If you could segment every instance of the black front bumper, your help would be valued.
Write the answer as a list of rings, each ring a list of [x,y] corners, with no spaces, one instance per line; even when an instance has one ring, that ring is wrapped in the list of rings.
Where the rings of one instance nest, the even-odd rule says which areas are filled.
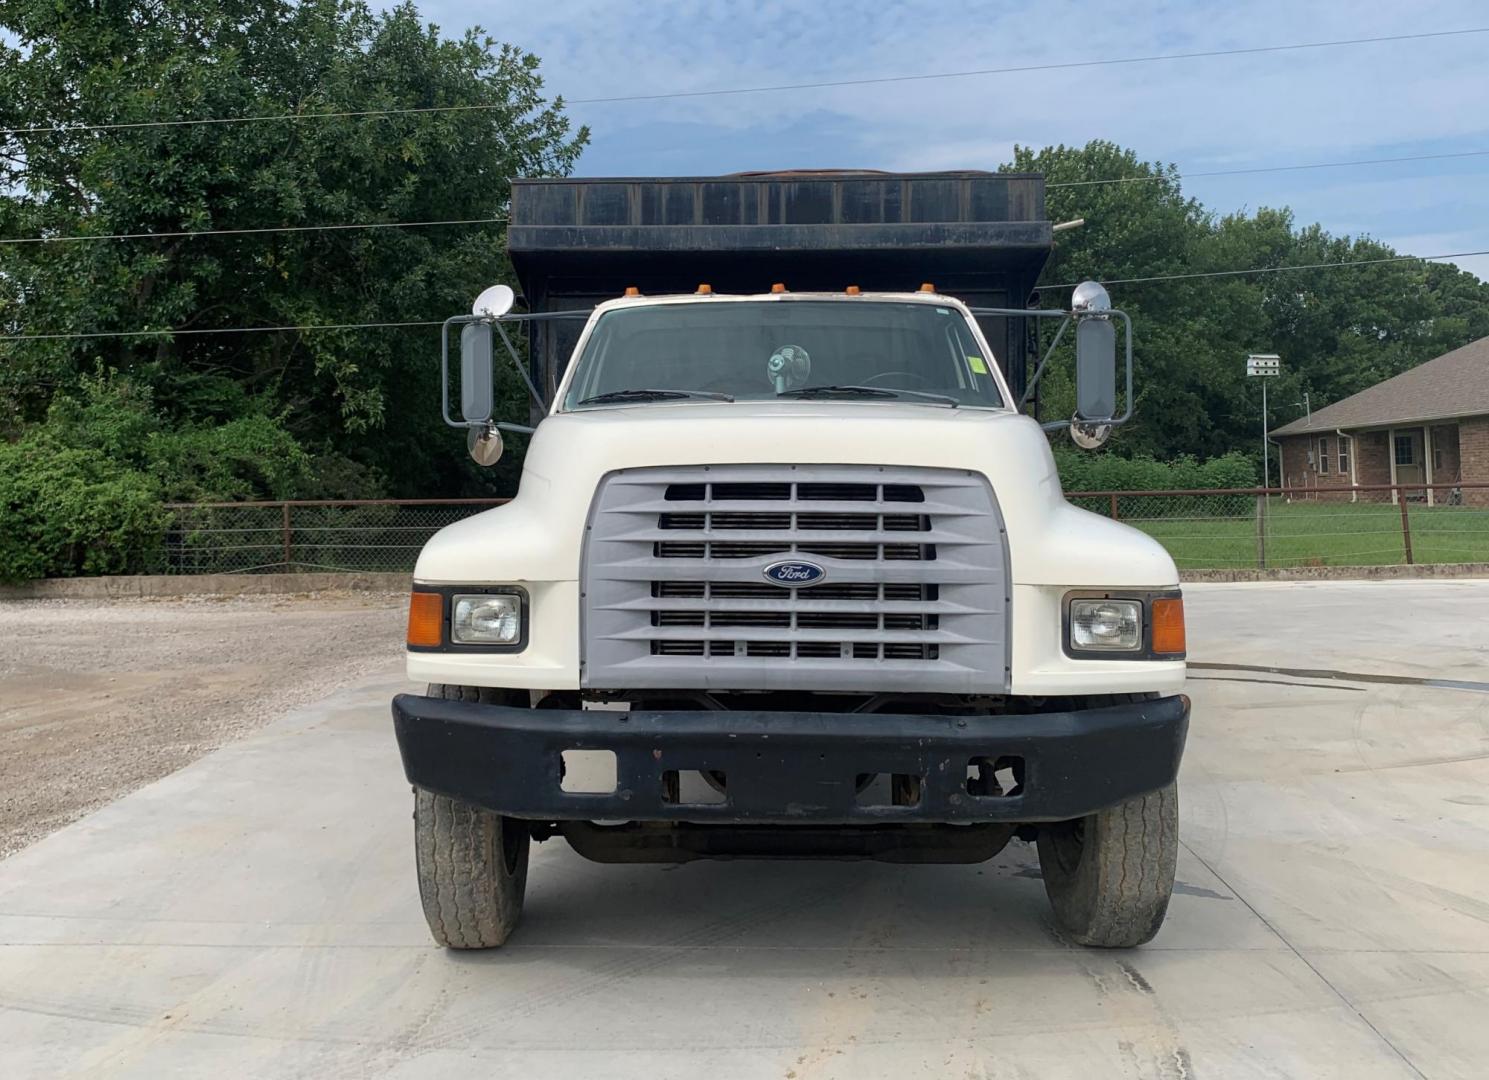
[[[576,820],[877,824],[893,822],[1032,822],[1073,819],[1167,785],[1176,777],[1187,731],[1190,700],[1182,695],[1096,709],[1020,715],[965,716],[754,712],[735,711],[631,712],[518,708],[399,694],[391,707],[407,778],[416,786],[515,817],[553,821]],[[561,789],[561,753],[567,750],[610,750],[616,755],[617,786],[611,794],[581,794]],[[973,759],[1021,758],[1023,783],[1013,795],[986,796],[968,790],[968,765]],[[859,805],[859,778],[865,774],[900,774],[920,778],[918,802],[914,806]],[[714,804],[669,802],[666,772],[722,771],[727,779],[725,801]]]

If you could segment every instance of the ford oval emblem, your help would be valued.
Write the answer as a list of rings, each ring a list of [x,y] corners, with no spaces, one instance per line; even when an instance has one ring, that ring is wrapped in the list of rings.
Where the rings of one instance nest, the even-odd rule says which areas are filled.
[[[814,563],[802,561],[781,561],[769,565],[763,569],[763,576],[772,583],[789,588],[810,586],[821,582],[827,576],[824,568]]]

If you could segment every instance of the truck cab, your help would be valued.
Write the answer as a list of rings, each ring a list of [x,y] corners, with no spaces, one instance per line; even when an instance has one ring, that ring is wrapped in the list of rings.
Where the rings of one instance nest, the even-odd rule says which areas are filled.
[[[408,673],[430,689],[393,701],[396,736],[415,798],[416,861],[424,908],[435,940],[454,949],[500,946],[521,915],[530,843],[558,838],[598,862],[789,856],[977,863],[1014,841],[1034,843],[1061,931],[1084,945],[1133,947],[1158,932],[1172,887],[1177,843],[1176,777],[1187,728],[1182,597],[1173,560],[1151,537],[1064,501],[1046,428],[1025,410],[1054,351],[1030,325],[1051,314],[1075,328],[1080,410],[1067,424],[1091,443],[1122,421],[1115,397],[1115,310],[1094,285],[1066,312],[1028,308],[1031,286],[1053,240],[1036,177],[835,175],[672,181],[550,181],[514,189],[511,245],[529,310],[513,314],[514,289],[487,290],[461,328],[461,417],[478,461],[500,452],[502,428],[532,428],[517,497],[438,532],[419,556],[410,603]],[[490,386],[498,339],[538,403],[535,425],[492,419]],[[962,284],[961,296],[930,280],[889,287],[940,270]],[[845,212],[872,203],[879,221],[843,222]]]

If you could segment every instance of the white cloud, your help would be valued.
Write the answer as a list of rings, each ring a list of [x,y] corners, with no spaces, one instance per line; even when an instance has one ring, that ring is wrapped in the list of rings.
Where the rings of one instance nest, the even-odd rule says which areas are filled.
[[[843,165],[895,169],[995,167],[1014,145],[1081,144],[1100,137],[1195,171],[1489,148],[1489,118],[1480,105],[1489,97],[1489,34],[1342,47],[844,87],[574,106],[573,113],[596,130],[596,142],[580,169],[593,174],[614,161],[644,172],[649,159],[632,151],[670,137],[658,171],[709,173],[727,168]],[[425,0],[425,10],[450,28],[481,18],[497,34],[539,54],[549,88],[569,99],[867,78],[1429,32],[1483,23],[1483,0],[1366,0],[1338,6],[1269,0],[1238,4],[1135,0],[1116,11],[1107,0],[1063,0],[1035,5],[971,4],[902,0],[852,6],[767,0],[753,4],[699,5],[679,0],[626,4],[605,0],[490,6],[477,0]],[[1465,190],[1489,171],[1488,157],[1450,171],[1433,164],[1368,168],[1347,174],[1275,173],[1188,185],[1217,210],[1287,204],[1336,232],[1363,229],[1383,238],[1477,227],[1482,235],[1472,247],[1489,247],[1489,205]]]
[[[1033,141],[1085,141],[1093,136],[1162,144],[1158,156],[1191,160],[1269,161],[1294,150],[1318,151],[1483,132],[1479,110],[1463,107],[1489,88],[1482,66],[1483,36],[828,89],[579,107],[588,120],[623,127],[686,119],[727,127],[750,127],[809,108],[834,110],[859,119],[869,145]],[[774,2],[701,8],[674,0],[637,5],[571,0],[562,5],[523,5],[504,15],[502,31],[541,55],[552,86],[575,98],[792,83],[1034,64],[1420,31],[1471,24],[1482,9],[1472,2],[1364,3],[1333,7],[1267,0],[1247,5],[1129,5],[1116,32],[1078,33],[1109,28],[1109,4],[1070,2],[1041,5],[1037,20],[1025,9],[960,7],[952,18],[942,3],[902,2],[872,8]]]
[[[1482,233],[1472,233],[1446,231],[1398,235],[1381,238],[1401,252],[1426,255],[1475,250],[1480,251],[1489,251],[1489,244]],[[1445,260],[1489,282],[1489,255],[1478,255]]]

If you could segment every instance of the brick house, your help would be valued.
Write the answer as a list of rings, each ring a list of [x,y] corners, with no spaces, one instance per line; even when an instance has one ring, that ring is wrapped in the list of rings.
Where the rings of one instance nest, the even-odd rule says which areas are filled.
[[[1394,501],[1393,493],[1352,491],[1358,485],[1489,483],[1489,337],[1485,337],[1275,429],[1270,435],[1279,448],[1283,484],[1294,498],[1329,498],[1356,501]],[[1459,502],[1469,505],[1489,505],[1489,489],[1465,490],[1439,488],[1406,493],[1408,498],[1434,503]]]

